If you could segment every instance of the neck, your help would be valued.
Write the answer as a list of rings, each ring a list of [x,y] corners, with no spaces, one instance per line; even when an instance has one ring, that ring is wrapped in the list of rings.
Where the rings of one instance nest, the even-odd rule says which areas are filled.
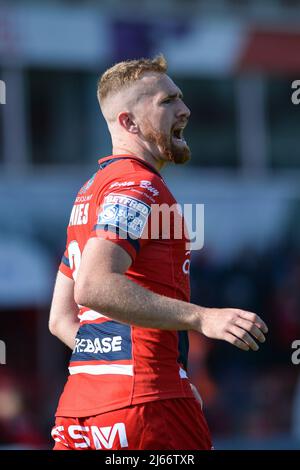
[[[159,171],[165,166],[167,162],[159,159],[156,159],[150,151],[137,145],[129,144],[131,145],[121,144],[113,145],[112,154],[115,155],[134,155],[149,163]]]

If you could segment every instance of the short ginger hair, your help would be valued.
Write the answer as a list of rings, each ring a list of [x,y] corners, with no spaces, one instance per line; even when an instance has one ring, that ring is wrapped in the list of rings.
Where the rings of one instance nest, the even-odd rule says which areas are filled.
[[[116,64],[104,72],[98,81],[97,91],[97,95],[100,107],[108,95],[116,93],[123,88],[140,79],[144,72],[155,72],[163,74],[167,72],[167,62],[164,56],[161,54],[152,59],[140,58],[142,59],[122,61]]]

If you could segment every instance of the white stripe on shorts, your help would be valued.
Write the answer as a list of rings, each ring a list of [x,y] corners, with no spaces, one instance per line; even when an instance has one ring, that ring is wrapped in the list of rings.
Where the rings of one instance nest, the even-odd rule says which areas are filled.
[[[133,376],[133,365],[116,364],[106,365],[99,364],[95,365],[70,366],[69,371],[71,375],[83,373],[94,375],[103,375],[107,374],[108,375],[112,374],[117,375],[126,375]]]

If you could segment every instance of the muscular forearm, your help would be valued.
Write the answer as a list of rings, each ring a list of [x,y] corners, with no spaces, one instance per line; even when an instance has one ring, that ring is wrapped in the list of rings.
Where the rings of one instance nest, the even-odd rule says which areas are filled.
[[[75,299],[78,303],[118,321],[142,327],[173,330],[195,330],[210,338],[222,339],[244,350],[258,350],[259,348],[253,337],[260,342],[265,342],[265,334],[268,330],[264,322],[254,313],[231,308],[219,309],[202,307],[179,300],[170,298],[151,292],[128,279],[125,275],[117,273],[107,273],[99,278],[92,276],[75,284]]]
[[[251,312],[229,308],[221,309],[201,307],[193,304],[154,293],[132,281],[124,274],[128,269],[131,263],[130,257],[126,252],[109,241],[93,238],[87,244],[83,253],[80,267],[74,287],[75,302],[107,316],[117,321],[147,328],[174,330],[195,330],[210,338],[222,339],[244,350],[257,350],[258,346],[253,337],[260,342],[264,342],[267,327],[260,317]]]
[[[116,273],[110,273],[105,279],[91,285],[86,284],[75,290],[76,301],[80,304],[107,315],[115,320],[143,327],[174,330],[200,329],[199,320],[201,314],[201,307],[182,301],[156,294],[149,290],[142,287],[128,279],[125,275]]]

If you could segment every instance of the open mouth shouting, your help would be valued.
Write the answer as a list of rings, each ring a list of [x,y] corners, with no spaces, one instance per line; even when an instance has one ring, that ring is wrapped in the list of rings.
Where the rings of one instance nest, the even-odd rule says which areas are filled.
[[[183,136],[183,133],[185,126],[180,126],[174,127],[171,132],[171,139],[175,145],[179,145],[182,144],[186,145],[186,142]]]

